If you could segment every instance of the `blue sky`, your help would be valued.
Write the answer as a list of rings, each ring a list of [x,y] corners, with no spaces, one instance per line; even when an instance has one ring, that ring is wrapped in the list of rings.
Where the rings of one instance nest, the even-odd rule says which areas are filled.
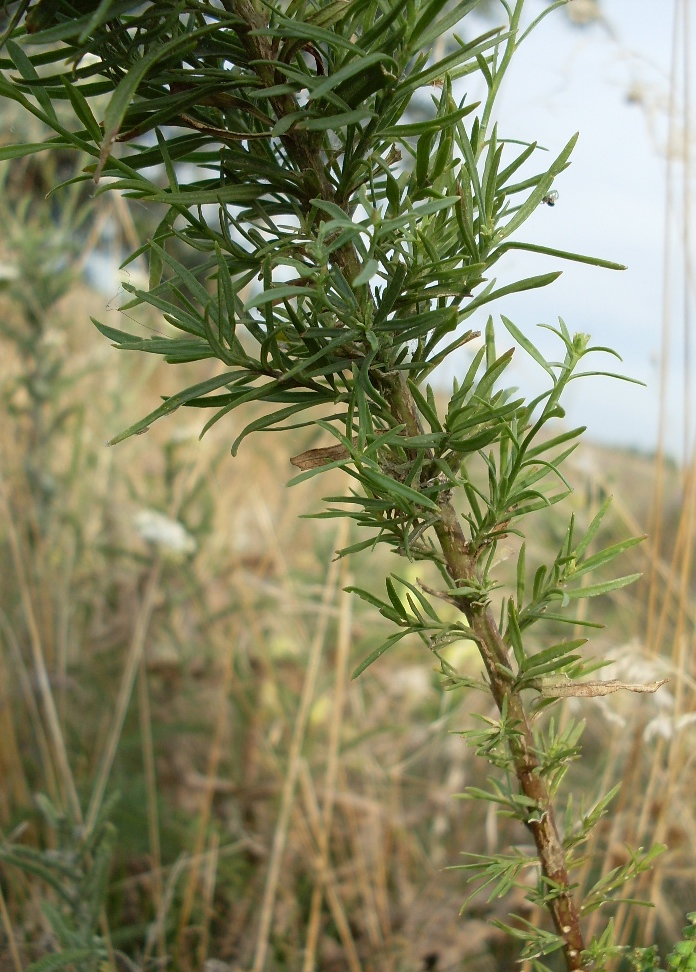
[[[553,323],[560,314],[572,331],[590,332],[594,343],[613,347],[623,356],[623,365],[597,356],[596,366],[620,370],[647,383],[647,389],[601,378],[575,382],[566,404],[570,423],[588,425],[588,434],[596,441],[651,450],[656,446],[661,335],[667,119],[674,5],[671,0],[601,0],[607,23],[572,28],[562,10],[551,14],[521,48],[505,82],[497,111],[500,135],[538,141],[556,154],[574,132],[581,133],[571,166],[555,182],[561,198],[553,209],[542,205],[519,233],[519,238],[614,260],[629,266],[623,273],[602,270],[529,254],[508,254],[504,275],[511,278],[562,268],[563,276],[551,287],[506,299],[494,307],[532,336],[537,322]],[[679,458],[682,439],[682,364],[675,360],[670,371],[667,446]],[[680,273],[675,273],[673,326],[679,346],[672,357],[681,356],[683,317]],[[525,391],[539,382],[539,368],[529,360],[517,362],[515,379]],[[530,16],[543,9],[544,0],[529,0]],[[683,178],[680,165],[674,167],[678,182]],[[541,339],[545,349],[553,349],[546,338]],[[675,262],[683,259],[675,250]]]

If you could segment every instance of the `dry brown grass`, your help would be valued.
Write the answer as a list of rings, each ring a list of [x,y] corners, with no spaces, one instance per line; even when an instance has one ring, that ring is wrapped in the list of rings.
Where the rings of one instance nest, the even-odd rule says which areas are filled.
[[[70,382],[53,392],[46,409],[72,409],[41,458],[52,492],[40,501],[25,471],[32,414],[15,414],[22,401],[22,362],[6,349],[0,358],[0,388],[3,398],[0,633],[0,822],[5,838],[51,848],[56,836],[42,827],[33,807],[33,793],[42,792],[91,827],[107,793],[122,792],[113,817],[120,833],[107,911],[111,940],[141,966],[172,955],[179,970],[311,970],[363,972],[510,968],[514,955],[489,920],[510,905],[475,898],[459,918],[458,909],[468,893],[461,872],[442,869],[461,862],[460,852],[499,848],[526,838],[481,806],[451,798],[487,773],[452,731],[471,727],[471,711],[489,712],[485,697],[444,693],[422,646],[403,643],[353,683],[348,674],[388,626],[341,590],[353,576],[362,586],[381,586],[384,571],[398,569],[412,580],[420,572],[377,551],[334,563],[331,552],[346,540],[334,521],[298,519],[342,486],[333,473],[288,491],[289,456],[313,444],[307,433],[247,441],[234,461],[226,452],[240,421],[235,415],[197,442],[201,413],[183,413],[112,450],[102,444],[176,386],[181,377],[143,356],[118,355],[87,325],[88,311],[105,320],[104,300],[79,290],[54,309],[48,333],[65,356]],[[663,502],[667,519],[653,580],[662,614],[652,619],[652,641],[644,639],[646,588],[630,590],[591,608],[609,623],[594,643],[594,653],[619,655],[624,675],[660,663],[672,678],[668,694],[583,702],[588,757],[571,776],[588,801],[622,777],[626,785],[597,836],[586,879],[625,860],[625,844],[665,839],[671,847],[640,890],[658,906],[638,919],[638,936],[675,940],[694,892],[694,706],[692,567],[694,476],[683,489],[675,474]],[[607,490],[616,495],[613,531],[645,529],[653,472],[650,460],[586,448],[576,466],[574,507],[586,520]],[[40,905],[47,888],[37,879],[6,867],[0,874],[0,939],[7,954],[0,968],[18,970],[53,946]],[[133,517],[151,507],[185,525],[197,552],[177,557],[139,536]],[[530,559],[543,556],[559,538],[563,521],[551,517],[530,538]],[[450,649],[461,668],[478,668],[471,644]],[[634,935],[636,919],[620,905],[618,920],[625,935]],[[646,544],[634,556],[645,564],[654,553]],[[212,364],[189,370],[209,375]]]

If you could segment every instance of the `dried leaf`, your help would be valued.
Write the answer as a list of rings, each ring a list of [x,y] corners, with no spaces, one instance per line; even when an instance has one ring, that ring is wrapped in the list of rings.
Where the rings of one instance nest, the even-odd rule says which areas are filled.
[[[575,682],[566,675],[545,677],[531,680],[524,686],[535,688],[544,697],[554,698],[577,697],[597,697],[612,694],[620,690],[624,690],[636,693],[654,693],[670,679],[664,679],[648,683],[628,683],[617,680],[605,680],[582,682]]]
[[[289,458],[291,463],[304,471],[310,470],[329,463],[343,459],[348,458],[349,454],[344,446],[339,445],[337,446],[318,448],[308,450],[294,457]],[[376,430],[375,434],[378,436],[386,434],[386,430]],[[352,440],[353,445],[357,447],[358,437],[354,436]]]
[[[455,598],[446,593],[432,588],[426,584],[419,578],[417,578],[417,583],[423,591],[448,603],[461,610],[461,603]]]
[[[310,449],[294,457],[289,458],[291,463],[303,471],[310,470],[318,467],[341,459],[348,458],[349,454],[346,448],[340,444],[338,446]]]

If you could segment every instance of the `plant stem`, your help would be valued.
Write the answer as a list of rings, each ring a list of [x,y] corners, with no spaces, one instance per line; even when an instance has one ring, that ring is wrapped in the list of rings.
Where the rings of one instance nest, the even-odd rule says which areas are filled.
[[[540,774],[531,725],[519,694],[512,691],[509,682],[502,677],[497,666],[508,665],[508,651],[490,608],[463,597],[458,600],[470,626],[477,637],[477,644],[488,675],[490,689],[499,711],[505,711],[518,732],[511,737],[510,750],[521,792],[534,801],[536,808],[525,822],[533,837],[544,877],[548,880],[548,889],[555,892],[548,905],[557,934],[563,938],[566,964],[569,972],[583,968],[581,953],[585,947],[578,908],[572,896],[571,884],[551,798],[546,782]],[[440,519],[434,526],[449,573],[453,581],[477,581],[476,563],[463,532],[459,517],[449,501],[440,503]],[[406,424],[408,435],[416,435],[420,432],[415,403],[404,381],[398,376],[398,380],[389,381],[387,395],[399,424]]]
[[[584,948],[579,912],[572,896],[571,885],[548,786],[540,774],[530,722],[519,695],[511,691],[509,683],[500,675],[496,666],[508,662],[506,648],[490,607],[469,603],[462,597],[462,610],[478,639],[477,644],[486,669],[492,694],[500,712],[505,707],[509,718],[518,731],[510,740],[510,748],[521,793],[533,800],[537,808],[525,823],[533,836],[542,870],[550,888],[557,892],[547,904],[557,932],[565,942],[564,950],[568,970],[578,970],[584,966],[580,954]],[[476,580],[476,571],[457,514],[448,501],[441,506],[441,518],[435,528],[450,574],[455,581]]]

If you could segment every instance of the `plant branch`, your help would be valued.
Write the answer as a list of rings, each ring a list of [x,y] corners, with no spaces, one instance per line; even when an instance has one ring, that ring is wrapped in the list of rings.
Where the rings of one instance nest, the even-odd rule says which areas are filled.
[[[540,765],[536,754],[530,721],[519,694],[512,691],[511,684],[500,674],[500,666],[508,666],[508,651],[489,606],[463,597],[457,599],[459,609],[464,613],[474,634],[488,677],[491,693],[500,712],[505,712],[516,731],[510,738],[510,750],[521,792],[534,803],[535,809],[530,812],[525,822],[534,839],[543,874],[554,893],[547,902],[557,934],[563,938],[566,961],[569,970],[583,969],[581,954],[585,947],[578,908],[572,896],[572,887],[566,864],[566,858],[557,826],[550,792],[544,779],[539,772]],[[476,564],[461,527],[460,520],[450,500],[440,504],[440,517],[434,526],[450,576],[457,583],[478,583]],[[419,427],[415,403],[405,383],[391,383],[391,401],[397,422],[405,424],[409,434],[418,434]]]
[[[573,851],[607,807],[609,794],[559,836],[552,801],[569,761],[577,756],[581,726],[532,725],[538,709],[523,702],[522,689],[536,689],[544,706],[557,697],[607,694],[618,689],[653,691],[656,687],[579,680],[594,668],[574,652],[586,639],[545,646],[526,642],[526,630],[540,618],[589,625],[553,609],[581,597],[610,593],[637,578],[635,574],[578,587],[583,575],[605,565],[641,538],[624,540],[587,555],[609,503],[603,505],[579,542],[571,520],[555,560],[538,566],[528,594],[524,543],[499,625],[489,603],[497,545],[510,532],[521,536],[528,515],[558,502],[572,490],[560,469],[582,428],[547,436],[548,423],[564,415],[559,399],[571,378],[600,373],[574,370],[590,349],[587,334],[571,334],[562,320],[551,330],[566,348],[562,361],[551,360],[506,316],[500,320],[517,345],[551,378],[551,388],[530,401],[500,383],[515,348],[497,355],[493,317],[466,373],[458,376],[444,416],[426,379],[436,366],[475,335],[458,329],[483,304],[550,284],[558,273],[542,273],[498,287],[489,270],[510,247],[620,270],[618,264],[520,241],[502,244],[547,200],[555,178],[568,166],[575,138],[536,176],[521,170],[536,152],[536,142],[514,151],[492,123],[499,87],[521,41],[560,1],[551,4],[520,37],[524,0],[502,0],[510,30],[488,32],[437,59],[438,42],[476,3],[437,0],[269,4],[262,0],[162,0],[119,15],[120,4],[100,3],[87,27],[69,24],[63,5],[37,1],[5,46],[18,76],[0,76],[0,97],[10,98],[51,128],[58,137],[42,144],[0,146],[0,158],[20,157],[56,145],[87,152],[95,161],[83,173],[109,176],[98,192],[112,190],[168,207],[153,235],[131,258],[149,252],[148,289],[125,285],[133,301],[155,307],[180,334],[143,338],[94,322],[117,347],[163,355],[172,364],[215,358],[229,370],[183,389],[111,441],[120,442],[181,407],[214,409],[204,431],[235,408],[256,401],[272,406],[244,427],[231,451],[250,433],[319,424],[338,442],[294,456],[299,481],[338,465],[360,485],[325,515],[351,517],[371,535],[338,554],[386,543],[400,556],[434,563],[448,586],[443,593],[396,577],[405,595],[387,578],[388,602],[353,588],[398,628],[356,668],[356,676],[407,634],[418,634],[440,659],[446,687],[489,688],[501,716],[477,737],[477,751],[508,774],[506,788],[471,795],[498,800],[532,832],[540,868],[539,883],[527,898],[548,906],[556,935],[525,922],[509,932],[528,944],[523,957],[543,956],[562,947],[569,972],[614,955],[611,929],[585,949],[580,919],[639,869],[649,866],[652,850],[575,902],[569,874]],[[463,636],[478,644],[487,682],[460,677],[439,653],[440,648]],[[41,80],[42,72],[66,51],[45,51],[40,30],[58,28],[76,66],[90,50],[94,63]],[[489,88],[482,111],[454,99],[452,82],[478,70]],[[500,895],[515,883],[515,856],[491,855],[471,866],[493,875]],[[414,94],[436,84],[441,90],[430,118],[404,121]],[[79,128],[65,128],[51,104],[56,90],[67,91]],[[441,618],[423,591],[457,606],[467,622]],[[112,91],[102,124],[88,103],[105,85]],[[195,266],[176,255],[181,245],[203,254]],[[219,206],[220,232],[202,214],[209,204]],[[168,186],[146,176],[152,166],[166,171]],[[317,407],[323,418],[297,422],[295,416]],[[130,143],[155,131],[158,146]],[[466,504],[460,515],[451,498],[456,489]],[[109,154],[115,138],[123,142],[122,158]],[[165,139],[165,128],[187,131]],[[31,38],[42,49],[30,58]]]

